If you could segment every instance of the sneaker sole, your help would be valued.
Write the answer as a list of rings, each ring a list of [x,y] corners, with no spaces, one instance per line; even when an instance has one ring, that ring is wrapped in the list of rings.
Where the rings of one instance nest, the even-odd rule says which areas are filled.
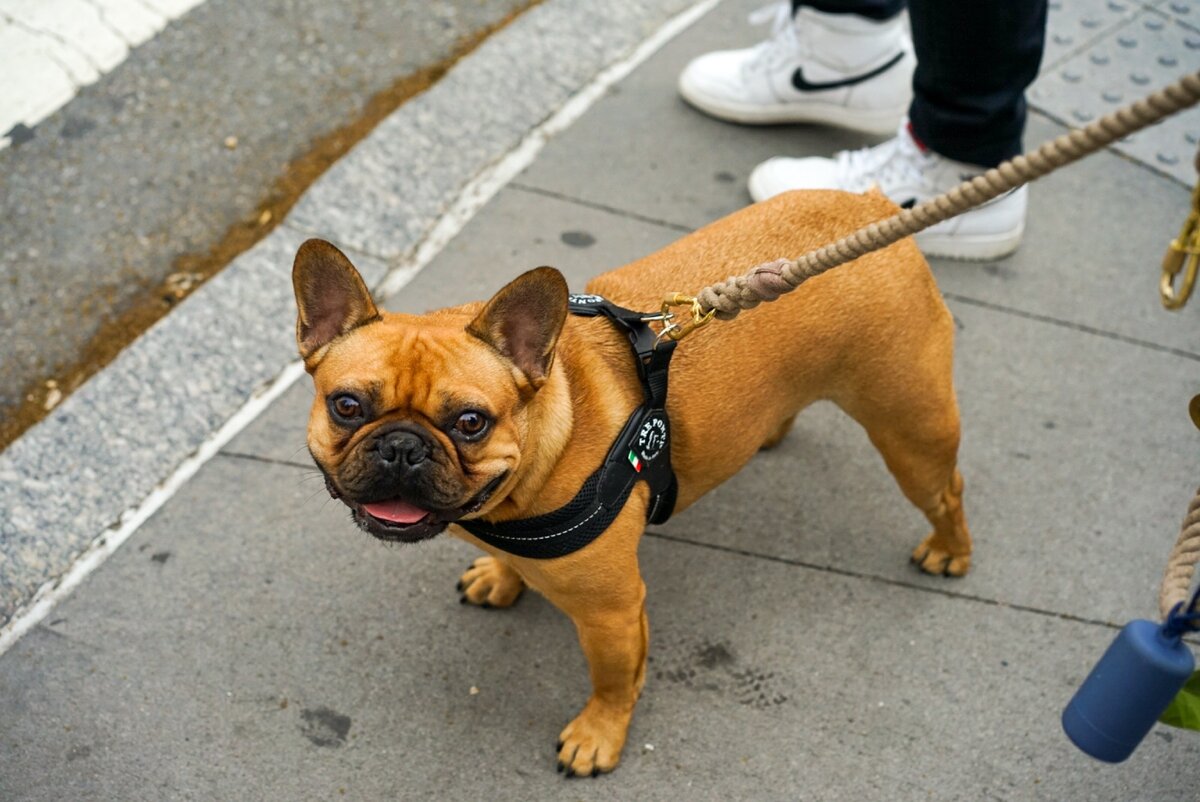
[[[998,259],[1007,256],[1016,251],[1022,241],[1024,223],[1013,230],[995,234],[961,235],[948,235],[924,231],[915,235],[916,243],[926,257],[976,262]]]
[[[994,234],[952,235],[926,230],[915,235],[915,240],[924,255],[930,257],[972,262],[994,260],[1010,255],[1019,247],[1023,236],[1024,221],[1019,226],[1009,231]],[[771,197],[772,193],[765,191],[756,181],[757,173],[752,173],[748,183],[749,194],[755,202]]]
[[[760,176],[760,171],[757,169],[750,174],[747,184],[748,191],[751,197],[754,202],[760,202],[768,199],[777,193],[770,192],[766,187],[762,186],[762,180]]]
[[[908,103],[890,109],[869,111],[855,110],[844,106],[816,101],[808,101],[804,105],[779,103],[767,106],[715,99],[697,92],[681,79],[678,88],[679,93],[688,103],[708,115],[731,122],[750,125],[767,125],[805,123],[830,125],[848,130],[879,136],[893,135],[908,108]]]

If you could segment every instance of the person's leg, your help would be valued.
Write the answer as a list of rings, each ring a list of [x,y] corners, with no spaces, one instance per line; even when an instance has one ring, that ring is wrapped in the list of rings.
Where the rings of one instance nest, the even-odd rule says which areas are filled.
[[[831,125],[878,135],[892,132],[908,108],[911,97],[911,78],[915,63],[902,12],[904,0],[791,0],[750,18],[773,22],[770,36],[756,47],[708,53],[693,60],[680,75],[679,90],[684,99],[703,112],[720,119],[744,124],[815,123]]]
[[[910,0],[910,18],[917,63],[913,81],[914,97],[909,113],[914,136],[930,150],[956,161],[991,167],[1021,152],[1026,112],[1024,90],[1036,78],[1043,51],[1048,0]]]
[[[759,165],[749,177],[750,195],[757,201],[791,189],[840,189],[859,193],[875,185],[902,207],[922,202],[956,186],[959,182],[1020,152],[1025,116],[1024,90],[1035,77],[1040,60],[1046,19],[1046,0],[911,0],[909,9],[918,60],[909,124],[902,127],[894,138],[868,150],[839,152],[834,158],[776,158]],[[972,260],[997,259],[1017,249],[1023,235],[1028,190],[1021,188],[918,234],[915,238],[927,255]]]
[[[848,13],[880,21],[889,19],[899,14],[903,10],[905,5],[904,0],[791,0],[793,15],[800,7],[805,6],[821,12],[837,14]]]

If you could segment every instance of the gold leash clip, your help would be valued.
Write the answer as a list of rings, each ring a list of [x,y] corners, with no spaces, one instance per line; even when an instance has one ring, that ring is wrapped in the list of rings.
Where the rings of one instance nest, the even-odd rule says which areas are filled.
[[[715,309],[704,312],[698,299],[695,297],[676,292],[665,297],[662,306],[662,316],[665,324],[657,339],[661,341],[664,337],[675,341],[679,341],[692,332],[710,322],[715,314]],[[690,307],[692,317],[679,323],[675,323],[675,313],[670,309],[681,306]]]
[[[1162,274],[1160,282],[1160,295],[1163,306],[1170,310],[1177,310],[1186,305],[1192,293],[1200,268],[1200,180],[1192,193],[1192,208],[1177,238],[1172,240],[1162,262]],[[1187,266],[1178,293],[1174,286],[1175,278]]]

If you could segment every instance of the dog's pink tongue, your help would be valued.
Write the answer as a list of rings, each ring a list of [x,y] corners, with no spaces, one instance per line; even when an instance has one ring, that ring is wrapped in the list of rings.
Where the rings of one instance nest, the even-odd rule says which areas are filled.
[[[428,516],[428,511],[398,499],[389,501],[363,505],[363,509],[373,517],[390,522],[402,524],[413,524]]]

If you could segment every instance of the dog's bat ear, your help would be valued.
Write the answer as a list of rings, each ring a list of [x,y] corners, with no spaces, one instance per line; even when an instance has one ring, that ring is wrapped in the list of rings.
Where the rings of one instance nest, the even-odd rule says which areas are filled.
[[[297,341],[300,354],[306,361],[333,340],[359,326],[377,320],[380,316],[367,288],[360,275],[345,255],[330,243],[319,239],[309,239],[300,246],[295,258],[292,276],[298,310],[297,327]]]
[[[559,271],[550,267],[539,267],[516,278],[496,294],[467,328],[468,333],[489,344],[517,366],[535,389],[543,385],[550,373],[556,345],[567,314],[568,296],[567,283]]]

